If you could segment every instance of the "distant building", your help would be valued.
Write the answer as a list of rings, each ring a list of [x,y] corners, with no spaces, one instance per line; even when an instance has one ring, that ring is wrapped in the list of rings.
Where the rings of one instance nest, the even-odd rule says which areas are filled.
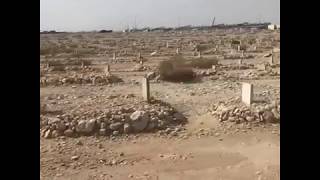
[[[268,25],[268,29],[271,30],[273,30],[280,29],[280,25],[273,24],[269,24],[271,25]]]

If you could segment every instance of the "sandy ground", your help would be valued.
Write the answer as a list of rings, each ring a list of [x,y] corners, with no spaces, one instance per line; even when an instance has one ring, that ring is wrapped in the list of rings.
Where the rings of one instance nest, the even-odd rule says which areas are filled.
[[[177,83],[163,82],[150,84],[151,96],[169,103],[185,115],[188,119],[186,130],[187,137],[163,137],[156,133],[152,133],[124,136],[114,139],[107,137],[86,137],[72,138],[40,139],[40,160],[41,172],[40,176],[42,180],[60,179],[73,180],[107,179],[118,180],[130,179],[161,180],[221,180],[273,180],[280,179],[280,124],[268,125],[234,133],[226,131],[200,136],[192,133],[204,129],[218,129],[219,122],[209,114],[208,109],[212,104],[234,98],[239,98],[241,94],[241,81],[210,80],[209,78],[203,78],[201,82],[193,83]],[[141,85],[132,83],[132,80],[140,81],[145,72],[123,72],[124,69],[132,67],[134,63],[111,64],[111,73],[123,78],[124,82],[110,86],[96,86],[86,85],[47,87],[40,88],[40,97],[44,98],[51,95],[61,94],[76,97],[70,104],[79,104],[91,97],[100,96],[131,94],[141,97]],[[280,78],[246,80],[254,85],[254,94],[260,94],[268,90],[268,97],[272,99],[279,98],[280,88]],[[268,61],[262,57],[269,50],[259,54],[260,58],[256,58],[244,60],[245,63],[258,63]],[[153,66],[158,63],[158,56],[145,63],[149,66]],[[250,70],[229,71],[229,73],[241,74]],[[237,62],[236,60],[226,60],[222,63],[229,64]],[[72,159],[73,155],[78,158]]]

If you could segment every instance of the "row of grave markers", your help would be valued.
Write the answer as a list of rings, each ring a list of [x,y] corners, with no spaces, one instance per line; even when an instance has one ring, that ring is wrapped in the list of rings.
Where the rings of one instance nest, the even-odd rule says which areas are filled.
[[[249,106],[252,104],[253,98],[253,85],[249,83],[242,83],[241,99],[243,103]],[[143,78],[142,81],[142,96],[144,101],[150,102],[150,86],[148,78]]]
[[[253,84],[247,83],[242,83],[241,98],[242,102],[249,106],[251,105],[253,98]],[[142,79],[142,96],[144,101],[150,102],[150,86],[149,79],[145,77],[143,78]],[[106,75],[109,75],[110,73],[110,66],[108,65],[106,65],[105,71]],[[215,66],[211,67],[214,69],[215,69]]]

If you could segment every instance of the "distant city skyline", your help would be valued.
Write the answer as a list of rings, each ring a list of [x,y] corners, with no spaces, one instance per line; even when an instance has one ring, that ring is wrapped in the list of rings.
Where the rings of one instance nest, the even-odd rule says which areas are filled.
[[[49,31],[47,30],[66,31],[88,31],[105,29],[120,30],[130,27],[144,28],[145,27],[158,27],[162,26],[169,27],[175,27],[189,25],[211,25],[212,19],[216,17],[215,24],[234,24],[246,22],[252,23],[265,22],[280,24],[280,0],[134,0],[66,0],[40,0],[40,30]]]

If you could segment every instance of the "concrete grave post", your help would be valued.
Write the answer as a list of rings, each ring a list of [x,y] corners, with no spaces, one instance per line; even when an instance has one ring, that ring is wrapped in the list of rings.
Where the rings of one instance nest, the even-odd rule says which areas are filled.
[[[198,57],[201,58],[201,51],[198,51]]]
[[[84,62],[82,59],[81,64],[81,68],[84,68],[85,67]]]
[[[214,65],[212,65],[212,70],[216,71],[216,66]]]
[[[116,53],[114,51],[113,56],[113,60],[116,60]]]
[[[253,98],[253,85],[249,83],[242,83],[242,93],[241,91],[242,97],[242,102],[249,106],[251,105]]]
[[[273,65],[274,63],[274,51],[272,50],[271,52],[270,65]]]
[[[179,48],[176,49],[176,54],[179,55],[180,53]]]
[[[105,72],[106,76],[109,76],[110,74],[110,65],[108,63],[105,68]]]
[[[239,44],[237,47],[238,52],[239,51],[241,50],[241,46]]]
[[[142,81],[142,94],[144,101],[145,101],[149,102],[150,100],[150,89],[149,82],[148,78],[143,78]]]

